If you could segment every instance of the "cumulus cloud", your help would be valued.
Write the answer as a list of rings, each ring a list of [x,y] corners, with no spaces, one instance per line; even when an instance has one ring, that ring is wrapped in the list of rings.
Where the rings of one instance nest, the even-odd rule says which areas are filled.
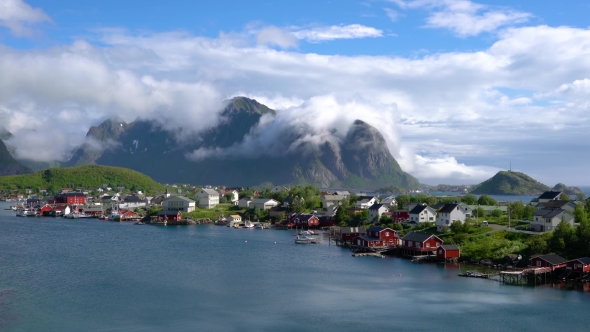
[[[492,32],[497,30],[498,28],[526,22],[533,16],[530,13],[522,12],[506,8],[494,8],[467,0],[414,0],[408,1],[396,0],[392,1],[404,9],[426,8],[431,11],[426,20],[426,27],[433,28],[445,28],[451,30],[457,35],[461,37],[475,36],[485,32]]]
[[[436,157],[434,158],[417,155],[415,157],[415,169],[412,173],[423,182],[431,184],[438,184],[442,183],[451,184],[475,184],[484,179],[489,178],[502,169],[494,167],[477,165],[475,166],[469,166],[463,163],[459,163],[455,157],[449,156]]]
[[[351,24],[349,25],[343,25],[321,26],[307,29],[293,30],[293,35],[299,39],[314,43],[339,39],[349,39],[383,37],[383,31],[375,28],[366,26],[359,24]]]
[[[0,26],[4,26],[8,28],[14,36],[28,36],[32,35],[34,31],[33,26],[40,23],[51,22],[51,20],[47,14],[40,8],[33,8],[22,0],[2,0],[0,3]]]
[[[414,58],[382,56],[351,56],[310,54],[275,49],[250,43],[230,34],[221,34],[216,38],[206,38],[179,32],[137,34],[120,30],[100,31],[98,36],[103,46],[94,46],[84,41],[42,50],[16,50],[0,45],[0,115],[6,119],[7,127],[20,140],[28,130],[40,131],[48,127],[68,134],[64,147],[71,142],[82,143],[89,127],[115,114],[130,122],[137,117],[159,120],[167,128],[187,127],[196,132],[217,125],[221,100],[243,93],[280,110],[277,119],[262,123],[260,127],[275,131],[299,124],[317,130],[318,134],[305,137],[298,144],[329,139],[321,134],[334,127],[341,135],[354,117],[376,126],[385,136],[390,150],[404,168],[421,175],[421,168],[432,164],[445,165],[472,178],[485,173],[471,171],[468,165],[481,165],[476,158],[488,158],[491,163],[523,154],[515,147],[526,141],[529,146],[539,146],[540,142],[565,142],[560,135],[579,135],[581,140],[588,139],[588,111],[580,105],[589,99],[582,93],[571,94],[590,74],[590,30],[577,28],[537,26],[502,30],[489,48],[480,51],[440,53]],[[261,136],[254,131],[249,138],[254,146]],[[26,147],[33,154],[41,145],[31,144]],[[549,97],[544,95],[558,90],[563,92]],[[418,155],[432,161],[420,163]],[[440,146],[426,144],[439,139]],[[467,140],[478,149],[464,146]],[[567,153],[566,149],[554,148],[558,153]],[[222,152],[201,151],[215,155]],[[51,155],[64,155],[58,150]],[[546,160],[544,155],[535,160]],[[446,164],[436,161],[442,158]]]
[[[268,45],[277,46],[286,49],[293,48],[297,48],[298,44],[297,37],[293,34],[283,29],[281,29],[275,26],[269,26],[261,29],[257,32],[256,40],[259,45]]]

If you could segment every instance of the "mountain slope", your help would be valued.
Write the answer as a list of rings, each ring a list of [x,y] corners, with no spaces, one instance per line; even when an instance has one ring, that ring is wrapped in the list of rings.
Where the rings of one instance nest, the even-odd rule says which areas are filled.
[[[13,137],[13,135],[3,127],[0,127],[0,176],[11,175],[24,174],[31,173],[30,169],[22,165],[16,160],[12,156],[3,141],[9,139]]]
[[[112,146],[119,137],[129,126],[128,124],[123,121],[114,119],[108,119],[98,126],[94,126],[90,128],[86,136],[87,140],[82,147],[77,150],[69,161],[63,165],[67,167],[91,164],[95,164],[96,161],[109,146]]]
[[[376,129],[361,121],[355,122],[343,143],[337,143],[336,139],[324,142],[319,147],[306,142],[295,148],[291,148],[292,143],[300,141],[307,132],[287,129],[277,138],[280,142],[264,151],[259,151],[262,147],[245,146],[246,137],[264,139],[256,129],[263,116],[273,119],[275,111],[251,99],[238,97],[226,102],[222,112],[219,125],[189,139],[185,136],[180,140],[172,133],[163,129],[155,122],[140,120],[124,126],[111,148],[101,151],[93,162],[88,158],[79,161],[130,168],[152,176],[159,181],[171,183],[186,182],[197,184],[218,184],[252,186],[267,182],[275,184],[306,183],[319,185],[323,187],[346,186],[368,189],[391,185],[415,188],[419,185],[417,180],[403,171],[388,150],[384,138]],[[188,155],[199,156],[198,161],[186,159]],[[222,154],[215,154],[220,151],[226,152]],[[203,156],[198,153],[205,150]]]
[[[133,170],[115,167],[91,165],[75,167],[52,169],[36,172],[31,174],[8,176],[0,177],[0,189],[35,188],[47,188],[54,192],[64,187],[100,187],[104,184],[108,184],[114,186],[124,186],[127,188],[134,188],[148,192],[153,192],[162,191],[164,187],[149,177]]]
[[[520,172],[504,171],[500,171],[491,178],[475,186],[471,189],[471,193],[476,194],[510,195],[536,195],[552,189],[547,186],[537,181],[525,174]]]

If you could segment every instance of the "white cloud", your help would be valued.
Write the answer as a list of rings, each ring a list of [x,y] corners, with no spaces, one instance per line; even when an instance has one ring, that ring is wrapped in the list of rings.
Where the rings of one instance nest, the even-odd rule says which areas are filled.
[[[494,8],[467,0],[419,0],[405,1],[398,0],[392,1],[404,9],[426,8],[431,11],[426,20],[427,24],[426,27],[433,28],[445,28],[451,30],[457,35],[461,37],[475,36],[485,32],[491,32],[495,31],[499,28],[526,22],[533,16],[530,13],[522,12],[502,7]]]
[[[30,36],[34,31],[32,27],[36,24],[47,22],[51,22],[51,20],[47,14],[40,8],[33,8],[22,0],[0,0],[0,26],[6,26],[15,36]]]
[[[277,46],[286,49],[293,48],[297,48],[298,44],[298,41],[295,35],[283,29],[281,29],[275,26],[269,26],[261,29],[257,32],[257,43],[260,45],[268,45]]]
[[[339,39],[349,39],[366,38],[383,37],[383,31],[375,28],[366,26],[359,24],[351,24],[349,25],[341,25],[323,26],[306,29],[297,29],[292,32],[298,39],[305,40],[312,43],[316,43],[324,41],[329,41]]]
[[[253,45],[234,35],[222,34],[217,38],[205,38],[177,32],[138,35],[123,31],[102,31],[101,41],[106,47],[93,46],[81,41],[66,46],[37,50],[16,50],[0,45],[0,114],[20,141],[28,130],[40,131],[48,127],[68,134],[65,151],[69,142],[82,143],[88,127],[114,114],[130,122],[139,116],[159,120],[170,128],[184,126],[199,131],[215,125],[220,101],[237,94],[245,94],[282,110],[270,129],[280,133],[281,126],[311,126],[320,133],[331,127],[337,127],[340,133],[353,118],[358,118],[378,127],[385,136],[390,150],[404,168],[420,176],[427,176],[421,169],[431,169],[429,165],[442,165],[448,169],[470,178],[482,173],[470,169],[471,165],[494,164],[526,156],[529,167],[544,167],[547,159],[565,160],[578,158],[576,152],[567,152],[573,136],[582,141],[590,139],[590,121],[584,103],[590,100],[582,91],[590,71],[590,30],[562,27],[539,26],[507,29],[498,34],[498,40],[487,49],[474,52],[456,52],[432,54],[417,58],[378,56],[348,56],[311,54],[273,49],[263,45]],[[530,148],[560,143],[551,155]],[[318,134],[305,137],[308,142],[320,141],[326,137]],[[559,103],[545,103],[543,98],[557,98]],[[36,151],[35,144],[29,144],[30,155]],[[557,89],[563,93],[544,97]],[[416,155],[426,158],[428,162],[420,162]],[[437,139],[440,145],[429,144]]]
[[[396,11],[390,8],[384,8],[384,10],[391,21],[394,22],[398,20],[400,16],[404,16],[403,15]]]
[[[433,158],[426,157],[419,155],[415,155],[415,164],[416,170],[411,173],[425,183],[428,183],[433,185],[442,183],[449,184],[475,184],[491,177],[501,169],[495,167],[483,166],[469,166],[458,162],[454,157],[448,156]]]

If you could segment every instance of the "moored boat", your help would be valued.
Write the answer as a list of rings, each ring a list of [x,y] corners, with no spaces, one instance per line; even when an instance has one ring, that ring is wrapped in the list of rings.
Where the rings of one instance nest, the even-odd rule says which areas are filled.
[[[308,244],[317,243],[315,239],[315,238],[309,236],[303,235],[297,235],[295,238],[295,243],[298,244]]]

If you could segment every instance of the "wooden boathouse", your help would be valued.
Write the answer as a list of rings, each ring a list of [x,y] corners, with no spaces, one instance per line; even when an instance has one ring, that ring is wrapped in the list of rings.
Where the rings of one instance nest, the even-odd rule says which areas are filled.
[[[400,252],[403,256],[432,256],[436,255],[437,248],[443,245],[444,241],[435,235],[431,234],[421,233],[411,231],[405,236],[401,239]]]

